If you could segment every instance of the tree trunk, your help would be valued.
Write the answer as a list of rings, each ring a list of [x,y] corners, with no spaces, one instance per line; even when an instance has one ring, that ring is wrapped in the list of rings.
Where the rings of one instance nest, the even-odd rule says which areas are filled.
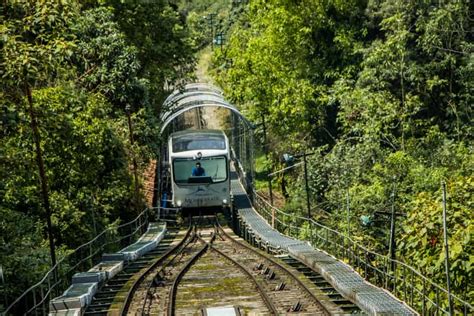
[[[32,92],[30,87],[27,83],[25,86],[25,92],[27,96],[29,107],[29,111],[31,127],[33,133],[35,145],[36,157],[36,161],[38,166],[40,178],[43,203],[46,214],[47,225],[49,241],[50,250],[51,262],[52,267],[56,265],[56,260],[54,238],[52,230],[51,213],[48,188],[47,181],[41,147],[41,140],[37,120],[33,106]]]

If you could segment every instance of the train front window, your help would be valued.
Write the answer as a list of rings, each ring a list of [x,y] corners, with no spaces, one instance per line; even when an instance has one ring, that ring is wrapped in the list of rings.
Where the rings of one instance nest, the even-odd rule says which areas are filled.
[[[173,163],[174,180],[177,184],[198,183],[211,183],[222,182],[227,179],[227,159],[223,156],[217,156],[213,157],[208,157],[198,160],[183,158],[174,158]]]

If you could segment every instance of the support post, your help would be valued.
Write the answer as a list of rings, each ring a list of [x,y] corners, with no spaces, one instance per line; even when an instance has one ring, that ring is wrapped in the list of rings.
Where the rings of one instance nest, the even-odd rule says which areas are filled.
[[[306,197],[306,202],[307,206],[308,218],[311,219],[311,213],[310,196],[308,180],[307,164],[306,153],[303,154],[304,168],[305,183]]]
[[[254,160],[255,155],[254,152],[255,148],[254,139],[254,129],[250,129],[249,133],[250,149],[249,148],[250,156],[250,174],[251,180],[250,184],[251,188],[251,192],[250,197],[252,205],[254,204],[255,198],[254,194],[255,190],[254,191],[255,175],[255,167],[254,163],[255,159]]]
[[[445,256],[445,262],[446,276],[448,296],[449,311],[449,315],[453,315],[453,309],[451,293],[450,288],[450,277],[449,273],[450,269],[449,250],[448,240],[447,227],[447,220],[446,209],[447,211],[446,203],[446,184],[443,180],[442,183],[442,193],[443,215],[443,225]]]
[[[347,217],[347,237],[350,238],[350,200],[349,189],[347,189],[346,197],[346,201]]]
[[[246,129],[245,125],[243,125],[242,130],[243,130],[241,140],[242,138],[242,148],[241,159],[240,159],[242,166],[243,170],[241,171],[245,172],[245,182],[246,180],[245,186],[246,192],[247,190],[247,145],[247,140]]]
[[[262,124],[264,136],[264,146],[265,155],[267,163],[269,162],[268,148],[268,144],[266,127],[265,118],[263,114],[262,116]],[[270,174],[268,177],[269,194],[270,198],[270,203],[273,207],[273,199],[272,184],[272,180]],[[272,173],[271,172],[271,167],[269,163],[268,168],[268,174]]]
[[[393,189],[391,196],[392,200],[391,213],[391,221],[390,238],[389,251],[391,262],[391,268],[393,272],[395,266],[393,260],[397,259],[396,258],[396,253],[395,226],[396,215],[395,212],[395,183]]]
[[[272,206],[272,227],[274,230],[275,226],[275,210]]]
[[[206,16],[204,16],[204,19],[209,20],[209,24],[211,29],[211,48],[214,49],[214,18],[216,15],[216,13],[210,13]]]
[[[210,19],[211,35],[211,46],[213,50],[214,46],[214,25],[213,21],[214,23],[213,17],[214,19],[214,15],[212,12],[210,15]]]
[[[3,267],[4,266],[0,265],[0,277],[2,288],[4,299],[5,308],[9,306],[8,304],[7,287],[6,289],[4,274]]]

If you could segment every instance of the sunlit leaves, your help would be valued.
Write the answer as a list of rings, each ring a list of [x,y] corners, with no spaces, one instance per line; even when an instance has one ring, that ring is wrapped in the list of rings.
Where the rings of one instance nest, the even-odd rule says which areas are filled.
[[[442,284],[445,282],[444,270],[445,256],[443,243],[441,189],[432,193],[424,192],[420,193],[412,200],[408,215],[408,220],[411,224],[404,227],[405,233],[401,242],[402,252],[406,258],[414,261],[422,271],[433,277],[437,281]],[[448,190],[447,219],[451,266],[451,284],[458,293],[463,293],[474,276],[472,265],[473,242],[474,224],[472,220],[472,213],[474,189],[474,180],[471,175],[467,177],[452,177],[447,183]],[[472,298],[472,293],[465,293]]]
[[[140,6],[141,14],[148,17],[147,21],[133,15],[134,5],[126,13],[99,6],[93,0],[83,5],[89,9],[81,12],[78,1],[61,1],[7,1],[2,8],[0,20],[0,75],[1,79],[0,106],[0,208],[2,217],[0,234],[2,255],[0,259],[8,284],[10,300],[38,279],[47,267],[47,245],[45,241],[45,219],[39,191],[39,181],[33,148],[33,139],[30,124],[32,115],[37,118],[50,194],[54,236],[58,247],[58,257],[62,256],[62,249],[73,248],[85,242],[113,221],[127,220],[136,214],[130,205],[132,189],[129,166],[132,157],[139,159],[139,164],[154,156],[158,141],[156,114],[151,108],[150,99],[160,97],[167,79],[175,80],[183,78],[176,66],[192,59],[191,50],[182,50],[178,42],[185,33],[176,12],[165,2],[153,4],[164,10],[154,11]],[[132,104],[132,117],[136,126],[134,154],[128,147],[129,133],[123,108],[126,103]],[[139,54],[139,49],[132,45],[130,37],[149,34],[152,28],[155,36],[147,39],[146,46],[151,59]],[[163,61],[164,56],[171,65],[159,76],[142,70],[148,67],[163,70],[156,60]],[[142,22],[148,26],[146,30],[133,22],[126,28],[118,23],[124,17]],[[168,34],[164,29],[174,31],[175,38],[160,36]],[[32,102],[27,104],[26,91],[32,91]],[[157,88],[150,91],[150,77]],[[25,267],[25,271],[19,270],[18,265]],[[25,111],[31,105],[31,114]]]
[[[2,42],[2,56],[0,60],[3,80],[11,84],[20,84],[26,79],[32,84],[41,84],[52,79],[51,72],[57,72],[59,68],[72,54],[75,45],[73,36],[68,32],[69,22],[73,20],[78,12],[76,3],[72,1],[59,2],[55,1],[42,1],[37,3],[29,1],[12,1],[4,13],[12,15],[2,23],[0,30],[0,38]]]
[[[408,215],[397,217],[396,236],[402,238],[396,254],[409,264],[419,267],[443,285],[444,256],[440,243],[440,182],[446,179],[450,188],[448,208],[453,262],[452,269],[456,293],[462,296],[472,274],[472,226],[466,218],[471,217],[472,184],[473,48],[470,24],[472,11],[467,1],[417,1],[411,0],[369,1],[279,1],[252,1],[232,33],[226,50],[216,53],[216,78],[233,102],[239,105],[258,124],[265,118],[274,158],[283,150],[293,152],[303,150],[317,152],[309,160],[310,193],[317,218],[342,231],[347,231],[346,196],[350,197],[351,237],[383,254],[388,253],[391,205],[398,212]],[[302,171],[296,168],[285,176],[299,181],[289,182],[291,187],[287,210],[300,214],[305,204],[304,179]],[[371,219],[365,224],[360,221],[361,216]],[[471,298],[474,293],[472,287],[467,289]],[[310,146],[324,145],[315,149]]]
[[[109,0],[105,2],[114,9],[114,19],[120,26],[121,31],[126,35],[128,43],[136,47],[140,65],[139,76],[148,80],[151,92],[150,97],[154,106],[158,107],[163,100],[165,89],[168,85],[173,86],[189,78],[194,66],[193,46],[187,29],[182,18],[175,7],[166,1],[143,1],[139,3],[126,1]]]
[[[82,16],[78,19],[74,26],[74,32],[78,39],[78,44],[75,51],[74,62],[77,65],[80,76],[77,80],[79,84],[94,92],[100,92],[116,103],[136,103],[130,92],[138,83],[137,72],[140,67],[137,55],[137,49],[127,43],[127,39],[124,33],[121,32],[117,23],[112,21],[114,17],[111,9],[107,8],[96,8],[82,12]]]
[[[260,122],[262,114],[274,126],[274,131],[280,135],[287,135],[299,128],[301,132],[305,131],[307,105],[314,97],[313,89],[308,77],[308,68],[304,64],[310,38],[310,30],[304,23],[302,18],[282,6],[266,4],[266,10],[260,10],[261,3],[256,3],[252,5],[250,16],[253,28],[246,30],[236,30],[234,35],[231,39],[231,47],[226,56],[232,60],[232,66],[225,75],[225,83],[232,88],[227,91],[229,96],[234,102],[241,103],[247,108],[251,117]]]

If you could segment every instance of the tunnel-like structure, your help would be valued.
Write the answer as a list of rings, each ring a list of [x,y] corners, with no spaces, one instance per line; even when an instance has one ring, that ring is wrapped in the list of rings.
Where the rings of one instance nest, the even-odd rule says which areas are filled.
[[[254,125],[233,105],[226,101],[221,90],[214,86],[203,83],[194,83],[186,85],[170,94],[163,104],[164,111],[160,118],[162,124],[161,129],[162,139],[166,140],[168,135],[180,129],[179,125],[175,124],[185,113],[197,109],[201,109],[211,107],[216,107],[229,110],[229,118],[227,127],[223,129],[228,136],[231,148],[232,158],[237,164],[237,170],[246,186],[247,193],[251,196],[253,195],[254,167]]]

